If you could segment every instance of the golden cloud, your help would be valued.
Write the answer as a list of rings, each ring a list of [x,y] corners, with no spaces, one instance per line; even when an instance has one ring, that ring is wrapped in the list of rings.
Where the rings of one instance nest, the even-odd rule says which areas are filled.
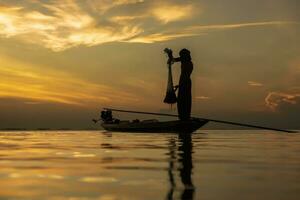
[[[205,96],[196,96],[195,98],[198,100],[207,100],[211,99],[211,97]]]
[[[192,5],[175,5],[168,4],[164,5],[155,6],[151,12],[158,20],[164,23],[167,23],[180,20],[186,19],[192,16],[193,11],[192,13],[193,8]]]
[[[186,37],[190,36],[194,36],[198,34],[188,33],[180,33],[176,34],[168,33],[155,33],[157,34],[153,34],[141,36],[130,39],[127,41],[125,42],[142,43],[152,43],[166,41],[178,38]]]
[[[259,22],[247,23],[233,24],[229,24],[209,25],[199,25],[187,27],[178,32],[178,31],[171,32],[171,31],[167,32],[163,32],[151,34],[143,34],[128,40],[126,42],[148,43],[162,42],[179,38],[186,37],[196,36],[208,34],[209,32],[216,31],[220,31],[232,29],[239,29],[248,27],[269,26],[274,26],[295,25],[300,25],[300,23],[296,22],[280,21],[271,21],[269,22]]]
[[[144,1],[144,0],[110,0],[87,0],[86,3],[95,11],[103,13],[111,9],[112,8],[119,6],[126,5],[141,3],[145,2]]]
[[[250,86],[257,87],[262,87],[263,85],[264,84],[254,81],[248,81],[248,85]]]
[[[0,7],[0,37],[5,38],[13,38],[30,43],[37,44],[55,51],[62,51],[79,45],[90,46],[99,45],[110,42],[127,42],[150,43],[172,40],[177,38],[194,36],[203,34],[211,31],[215,31],[248,27],[263,26],[278,26],[290,24],[300,24],[296,22],[276,21],[232,24],[206,25],[196,25],[188,26],[182,24],[180,28],[169,26],[165,26],[165,24],[176,21],[185,20],[192,18],[195,9],[199,10],[199,7],[195,8],[196,4],[191,3],[185,4],[167,1],[163,2],[153,1],[145,2],[142,0],[117,0],[113,1],[107,0],[89,0],[85,2],[73,0],[54,0],[52,1],[31,1],[16,6],[8,1]],[[120,15],[120,13],[114,13],[112,8],[124,6],[128,6],[132,5],[145,4],[146,6],[141,6],[139,12]],[[148,26],[149,21],[156,24]]]
[[[42,7],[50,13],[46,14],[35,10],[34,11],[28,10],[23,7],[19,7],[9,6],[0,8],[0,35],[7,37],[16,37],[27,42],[39,44],[55,51],[61,51],[74,46],[83,45],[91,46],[116,41],[123,41],[137,35],[143,31],[143,30],[136,26],[130,24],[121,26],[97,26],[97,20],[84,10],[73,0],[67,0],[63,1],[54,1],[54,4],[42,4]],[[120,3],[126,1],[117,1]]]
[[[235,29],[248,27],[265,26],[272,26],[291,25],[298,25],[300,24],[299,22],[289,21],[266,21],[264,22],[255,22],[247,23],[229,24],[225,24],[207,25],[197,25],[187,28],[187,30],[192,31],[211,31],[218,30]]]
[[[266,106],[270,108],[270,109],[274,111],[283,103],[293,104],[297,104],[297,100],[296,99],[300,97],[300,93],[293,93],[293,94],[281,92],[271,92],[266,96],[265,101]]]

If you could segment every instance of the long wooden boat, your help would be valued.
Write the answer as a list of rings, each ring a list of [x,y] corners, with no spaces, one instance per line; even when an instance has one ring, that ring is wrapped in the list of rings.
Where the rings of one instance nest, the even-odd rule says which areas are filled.
[[[101,125],[105,130],[117,132],[135,132],[168,133],[191,133],[195,131],[206,124],[208,122],[207,120],[195,119],[190,119],[192,120],[182,121],[178,120],[174,121],[169,121],[161,122],[157,120],[134,121],[130,122],[131,121],[120,121],[116,123],[103,122]]]
[[[170,114],[159,113],[136,111],[124,110],[108,108],[104,108],[101,114],[100,119],[93,119],[93,122],[96,123],[102,121],[103,123],[101,124],[104,129],[109,131],[126,132],[148,132],[159,133],[168,132],[185,133],[189,132],[191,133],[203,126],[208,122],[212,122],[242,126],[246,127],[262,129],[276,131],[291,133],[299,133],[296,131],[274,128],[254,125],[242,123],[220,120],[203,118],[197,118],[193,117],[187,121],[182,121],[178,120],[174,121],[160,122],[157,120],[147,120],[143,121],[135,120],[131,122],[129,121],[121,121],[112,117],[112,111],[130,113],[141,114],[162,116],[173,117],[178,117],[178,115]]]

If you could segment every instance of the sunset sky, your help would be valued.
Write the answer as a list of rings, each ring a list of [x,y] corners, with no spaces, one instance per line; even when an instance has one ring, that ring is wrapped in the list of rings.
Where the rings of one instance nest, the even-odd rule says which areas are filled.
[[[300,0],[294,0],[117,0],[0,0],[0,128],[80,128],[93,127],[90,119],[96,117],[100,109],[105,106],[157,112],[170,112],[170,107],[162,102],[165,94],[167,77],[166,56],[162,53],[165,47],[173,48],[176,57],[180,48],[188,48],[191,52],[194,65],[193,79],[193,113],[199,116],[289,128],[300,128]],[[180,64],[175,64],[174,69],[174,81],[178,82]]]

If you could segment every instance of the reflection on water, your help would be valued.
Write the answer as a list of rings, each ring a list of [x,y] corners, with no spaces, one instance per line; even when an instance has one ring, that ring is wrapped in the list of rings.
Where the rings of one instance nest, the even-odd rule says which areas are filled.
[[[169,192],[168,193],[167,199],[171,200],[173,197],[174,190],[176,189],[176,185],[173,172],[174,170],[174,166],[176,162],[181,165],[178,168],[178,169],[180,176],[181,181],[183,185],[182,193],[181,194],[180,199],[186,199],[190,200],[193,199],[194,190],[195,190],[194,186],[192,182],[192,170],[193,166],[192,159],[192,139],[191,134],[187,133],[182,133],[178,135],[179,139],[179,141],[177,155],[176,154],[176,141],[174,138],[170,138],[169,143],[169,154],[170,156],[168,173],[169,177],[170,185],[171,187]]]
[[[127,200],[144,199],[235,199],[272,199],[276,200],[285,199],[289,200],[298,199],[300,192],[300,134],[285,134],[272,132],[252,131],[203,131],[206,133],[186,134],[146,134],[114,133],[95,131],[26,131],[24,132],[0,132],[0,199],[43,199],[58,200],[63,199],[106,200],[123,199]]]

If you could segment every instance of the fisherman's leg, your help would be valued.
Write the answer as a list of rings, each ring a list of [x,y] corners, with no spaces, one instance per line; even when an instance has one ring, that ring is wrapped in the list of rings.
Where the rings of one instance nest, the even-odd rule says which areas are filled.
[[[189,120],[190,118],[190,114],[189,105],[187,101],[185,99],[184,105],[183,112],[182,116],[183,114],[183,120]]]
[[[183,120],[188,120],[190,119],[191,109],[191,88],[189,83],[185,84],[183,84],[180,89],[180,96],[178,96],[178,100],[180,100],[180,107],[179,105],[180,111],[180,119]]]
[[[185,115],[186,119],[190,119],[191,115],[191,98],[189,98],[188,100],[187,98],[185,109]]]
[[[188,105],[187,99],[186,98],[182,98],[184,99],[180,99],[182,100],[178,102],[181,102],[178,104],[178,108],[179,116],[180,120],[188,120],[189,118]]]
[[[192,101],[191,85],[191,81],[188,85],[187,89],[186,100],[186,110],[188,119],[190,119],[191,115]]]
[[[179,98],[178,97],[177,103],[177,107],[178,115],[180,120],[184,120],[184,106],[182,100]]]
[[[177,100],[177,107],[179,118],[180,120],[184,120],[186,119],[185,114],[185,100],[183,87],[179,88],[179,90]]]

